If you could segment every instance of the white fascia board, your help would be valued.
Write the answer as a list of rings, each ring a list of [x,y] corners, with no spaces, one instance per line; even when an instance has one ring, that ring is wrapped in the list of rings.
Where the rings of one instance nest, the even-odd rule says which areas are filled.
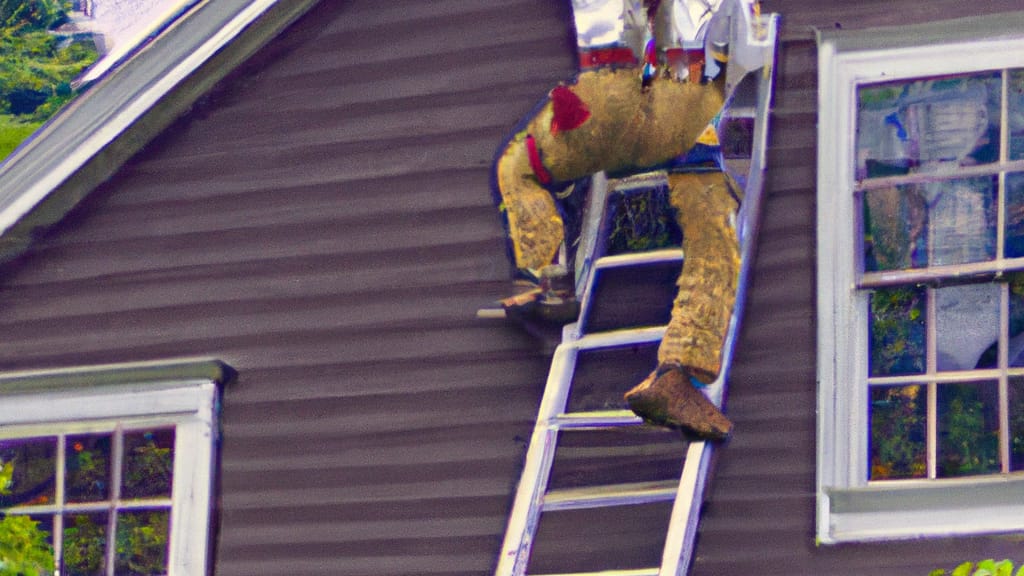
[[[202,0],[148,42],[137,54],[84,90],[0,166],[0,260],[10,259],[22,251],[31,239],[32,228],[54,223],[108,176],[222,78],[319,0]],[[52,198],[47,213],[30,217]],[[115,146],[129,130],[134,130],[124,144]],[[67,198],[53,198],[62,191]],[[147,123],[141,121],[151,116],[156,118]],[[94,162],[102,152],[102,162]]]

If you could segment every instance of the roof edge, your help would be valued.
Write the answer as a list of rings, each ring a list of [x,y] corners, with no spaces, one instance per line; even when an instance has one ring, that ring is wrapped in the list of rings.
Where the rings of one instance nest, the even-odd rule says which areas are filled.
[[[0,262],[12,260],[26,250],[40,230],[57,222],[91,192],[219,82],[320,0],[204,0],[157,36],[132,59],[82,92],[0,168]]]

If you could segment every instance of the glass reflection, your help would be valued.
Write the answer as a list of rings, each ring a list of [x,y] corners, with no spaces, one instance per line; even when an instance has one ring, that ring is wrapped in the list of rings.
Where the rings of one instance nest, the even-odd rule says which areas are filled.
[[[108,522],[106,513],[76,514],[65,517],[64,521],[62,557],[63,574],[70,576],[93,576],[106,573],[106,551]]]
[[[985,352],[998,340],[1001,285],[993,283],[980,283],[942,288],[934,291],[936,310],[936,327],[937,369],[941,371],[970,370],[978,366]]]
[[[997,214],[997,177],[980,177],[914,185],[897,186],[865,191],[864,196],[864,238],[865,270],[870,272],[989,261],[995,258]]]
[[[963,384],[943,384],[938,387],[938,414],[937,477],[950,477],[996,473],[1000,471],[999,448],[998,387],[995,382]]]
[[[1009,301],[1008,311],[1009,317],[1008,366],[1013,367],[1024,367],[1024,271],[1007,274]],[[982,367],[995,367],[994,360],[990,366],[979,366]]]
[[[117,545],[116,571],[117,575],[144,576],[167,574],[167,568],[169,512],[165,510],[141,510],[143,511],[119,512],[118,523],[116,535]]]
[[[1004,254],[1006,258],[1015,258],[1024,256],[1024,173],[1012,173],[1006,175],[1005,242]]]
[[[53,504],[55,495],[55,486],[56,438],[45,438],[18,439],[0,441],[0,508]]]
[[[869,451],[870,470],[869,475],[870,480],[921,478],[927,477],[926,444],[926,395],[924,386],[906,386],[872,387],[870,391],[870,404],[869,413],[871,436]]]
[[[106,433],[96,435],[82,435],[66,437],[65,455],[66,459],[66,501],[71,502],[90,502],[106,500],[109,492],[111,436]]]
[[[886,376],[923,373],[926,367],[926,290],[922,287],[903,287],[879,289],[872,293],[870,301],[871,312],[869,321],[871,338],[870,361],[870,375],[875,376]]]
[[[928,207],[924,196],[913,185],[869,190],[864,193],[864,239],[865,271],[878,271],[922,268],[927,266],[927,231]]]
[[[174,428],[127,432],[124,435],[124,460],[122,472],[123,484],[121,494],[122,498],[128,499],[152,497],[170,497],[173,471]]]
[[[1008,122],[1010,134],[1009,158],[1013,160],[1024,159],[1024,69],[1010,70],[1009,77],[1009,83]]]
[[[861,179],[917,172],[929,172],[944,164],[962,166],[995,162],[999,156],[1000,94],[1001,79],[999,71],[973,75],[942,77],[904,81],[861,87],[858,92],[857,145],[857,178]]]
[[[1024,378],[1010,378],[1009,385],[1009,423],[1011,471],[1024,471]]]

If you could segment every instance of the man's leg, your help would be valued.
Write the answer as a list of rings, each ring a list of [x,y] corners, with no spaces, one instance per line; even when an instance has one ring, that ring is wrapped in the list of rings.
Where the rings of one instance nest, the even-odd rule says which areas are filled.
[[[738,204],[735,185],[724,172],[670,174],[671,201],[683,232],[684,266],[677,283],[678,288],[669,325],[659,349],[659,367],[647,379],[625,395],[633,410],[649,421],[683,428],[705,438],[725,438],[731,433],[732,424],[693,384],[709,384],[718,377],[725,337],[730,323],[736,294],[739,266],[739,250],[735,227]]]

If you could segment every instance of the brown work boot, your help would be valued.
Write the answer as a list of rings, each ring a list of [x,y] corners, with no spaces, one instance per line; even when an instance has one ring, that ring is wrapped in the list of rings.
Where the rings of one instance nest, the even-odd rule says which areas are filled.
[[[698,389],[690,381],[690,376],[680,367],[674,366],[653,371],[645,380],[625,394],[625,398],[632,410],[647,421],[656,424],[681,428],[701,438],[711,440],[722,440],[730,436],[733,426],[732,422]]]

